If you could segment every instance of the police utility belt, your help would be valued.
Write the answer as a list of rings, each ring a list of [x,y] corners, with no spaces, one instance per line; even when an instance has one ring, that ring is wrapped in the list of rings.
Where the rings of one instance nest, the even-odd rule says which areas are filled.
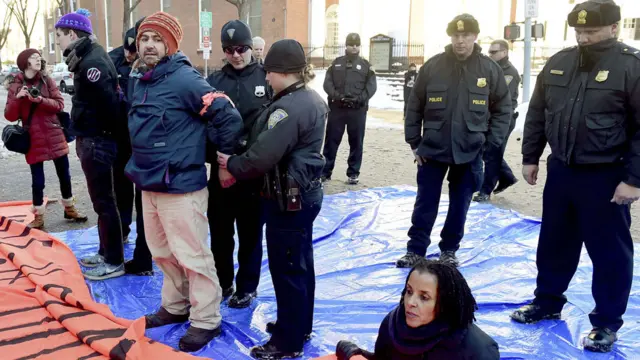
[[[286,171],[282,172],[279,165],[276,165],[274,170],[268,172],[265,176],[264,188],[261,194],[264,198],[277,201],[281,211],[299,211],[302,209],[301,194],[301,190],[298,184]]]

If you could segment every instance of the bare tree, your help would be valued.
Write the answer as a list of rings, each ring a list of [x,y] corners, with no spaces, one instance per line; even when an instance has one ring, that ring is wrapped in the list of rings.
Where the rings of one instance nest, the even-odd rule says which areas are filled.
[[[123,20],[123,29],[122,36],[123,40],[126,33],[129,28],[133,27],[134,24],[133,24],[129,21],[131,16],[131,14],[141,2],[143,0],[131,0],[131,4],[129,0],[123,0],[124,5]],[[134,23],[138,20],[134,19]]]
[[[11,32],[10,25],[12,15],[12,11],[15,4],[14,5],[15,0],[11,0],[10,2],[6,3],[7,9],[4,15],[4,18],[0,28],[0,50],[2,50],[6,43],[8,38],[9,33]],[[0,67],[1,65],[1,58],[0,60]]]
[[[237,7],[238,11],[238,17],[239,19],[244,21],[248,21],[249,14],[250,8],[249,0],[226,0],[227,2],[232,4]]]
[[[68,0],[56,0],[58,7],[61,11],[62,14],[66,14],[70,12],[70,1]]]
[[[28,8],[29,0],[12,0],[14,6],[9,9],[17,21],[20,28],[25,38],[25,44],[26,48],[30,47],[31,36],[33,32],[35,24],[38,19],[38,15],[40,10],[40,0],[35,0],[37,3],[37,8],[35,13],[30,19]],[[5,4],[9,7],[9,0],[5,0]]]

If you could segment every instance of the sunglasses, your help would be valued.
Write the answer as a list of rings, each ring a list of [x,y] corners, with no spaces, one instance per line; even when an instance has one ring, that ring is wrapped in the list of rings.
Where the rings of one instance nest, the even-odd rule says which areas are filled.
[[[245,45],[243,46],[229,46],[223,47],[223,51],[227,54],[232,55],[236,52],[241,55],[248,51],[252,47]]]

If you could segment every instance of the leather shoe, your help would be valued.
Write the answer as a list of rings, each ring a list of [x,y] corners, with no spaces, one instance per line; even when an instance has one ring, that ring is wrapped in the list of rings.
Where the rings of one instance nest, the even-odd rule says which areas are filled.
[[[261,346],[257,346],[252,348],[250,352],[251,356],[257,359],[288,359],[300,357],[303,355],[303,351],[282,351],[277,348],[274,344],[270,341],[265,344]]]
[[[180,339],[179,343],[179,347],[181,351],[188,352],[193,352],[199,350],[207,344],[214,338],[221,334],[221,325],[214,329],[201,329],[190,325],[185,335]]]
[[[228,304],[229,307],[238,309],[243,308],[249,307],[253,301],[257,296],[257,292],[245,293],[241,293],[237,292],[229,299]]]
[[[146,329],[148,329],[176,323],[183,323],[189,320],[189,313],[182,315],[175,315],[170,313],[162,307],[155,313],[145,316]]]

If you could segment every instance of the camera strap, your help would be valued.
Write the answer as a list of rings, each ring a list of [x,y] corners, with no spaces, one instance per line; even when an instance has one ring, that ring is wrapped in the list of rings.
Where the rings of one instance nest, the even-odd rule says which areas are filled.
[[[26,120],[23,124],[24,129],[28,131],[33,116],[36,108],[38,105],[38,103],[33,102],[31,105],[29,114]],[[36,84],[36,88],[40,91],[42,86],[44,82],[43,81],[41,77],[40,79],[37,85]],[[23,85],[26,86],[26,81],[23,81]]]

